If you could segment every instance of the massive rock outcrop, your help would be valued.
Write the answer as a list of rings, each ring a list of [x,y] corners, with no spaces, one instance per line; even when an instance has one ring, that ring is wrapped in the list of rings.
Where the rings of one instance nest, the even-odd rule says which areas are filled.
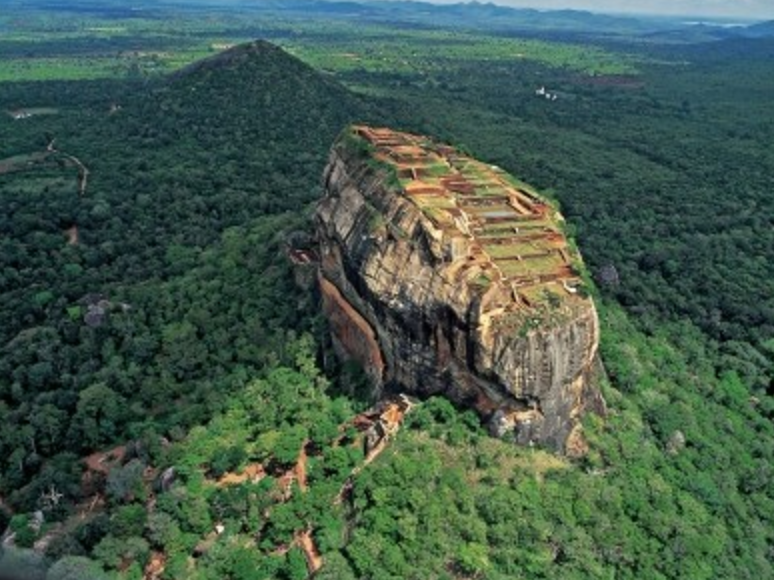
[[[583,447],[578,418],[588,407],[603,412],[605,406],[591,379],[596,360],[599,329],[595,308],[578,275],[580,258],[561,232],[562,217],[551,205],[500,169],[478,162],[450,147],[436,144],[424,137],[360,126],[345,131],[332,149],[325,175],[325,195],[317,207],[317,232],[320,248],[319,284],[337,351],[360,361],[382,389],[399,390],[419,395],[440,394],[477,410],[497,436],[513,436],[522,444],[538,443],[561,452],[578,453]]]

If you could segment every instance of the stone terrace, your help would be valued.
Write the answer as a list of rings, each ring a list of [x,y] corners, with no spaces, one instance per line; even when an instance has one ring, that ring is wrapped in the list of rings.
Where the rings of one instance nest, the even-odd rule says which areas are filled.
[[[354,132],[373,147],[373,158],[394,167],[402,188],[402,194],[417,206],[433,225],[446,251],[449,275],[464,279],[466,283],[477,286],[484,297],[484,309],[509,312],[530,309],[551,300],[554,306],[574,302],[580,280],[572,267],[566,239],[557,226],[562,216],[541,198],[497,167],[474,160],[451,147],[437,144],[426,137],[397,132],[389,129],[355,126]]]

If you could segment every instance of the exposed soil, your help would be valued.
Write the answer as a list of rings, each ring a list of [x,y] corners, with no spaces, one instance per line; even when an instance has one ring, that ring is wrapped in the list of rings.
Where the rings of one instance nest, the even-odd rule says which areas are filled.
[[[292,496],[292,482],[297,481],[301,493],[308,492],[307,467],[308,458],[307,447],[309,441],[305,440],[301,446],[297,460],[294,466],[279,477],[278,482],[280,493],[279,501],[289,501]],[[295,532],[293,544],[277,546],[273,552],[276,555],[282,555],[286,553],[295,545],[302,549],[306,557],[309,574],[313,574],[322,567],[323,561],[314,542],[311,527]],[[221,487],[240,484],[249,480],[255,483],[267,475],[263,466],[258,463],[252,463],[240,473],[227,473],[218,480],[216,486]],[[144,580],[157,580],[159,572],[155,575],[149,575],[150,563],[146,570]]]
[[[294,538],[295,542],[302,550],[306,558],[309,574],[312,575],[318,571],[323,565],[323,560],[312,537],[312,533],[311,529],[307,529],[296,533]]]
[[[155,580],[159,579],[165,570],[166,558],[166,553],[153,551],[150,560],[145,568],[143,578],[145,580]]]
[[[79,233],[78,226],[74,224],[71,227],[64,230],[64,234],[66,235],[68,240],[67,244],[73,246],[78,245],[79,241]]]
[[[384,433],[369,451],[362,464],[353,469],[350,476],[332,503],[340,503],[352,486],[354,476],[375,459],[385,450],[391,437],[396,433],[405,415],[414,404],[404,396],[400,396],[397,400],[379,405],[374,409],[361,414],[352,419],[352,423],[362,432],[373,428],[377,423]],[[276,501],[285,502],[291,499],[293,491],[293,481],[297,482],[300,493],[307,493],[309,486],[307,473],[310,441],[305,440],[300,447],[297,459],[293,467],[281,474],[277,480],[277,488]],[[272,554],[283,555],[296,545],[304,552],[310,577],[323,567],[324,561],[314,540],[312,527],[307,525],[304,529],[295,531],[292,543],[276,546]],[[225,474],[214,483],[219,487],[238,485],[249,481],[258,482],[268,474],[261,463],[251,463],[240,473],[231,472]],[[124,449],[120,447],[105,453],[96,453],[85,460],[91,470],[108,473],[115,456],[123,457]],[[145,569],[143,580],[158,580],[164,572],[166,555],[160,552],[153,552],[151,559]],[[197,545],[195,552],[201,554],[206,553],[216,540],[218,532],[212,532]],[[361,438],[356,438],[354,445],[362,444]],[[92,511],[93,507],[83,509],[84,514]],[[102,500],[96,495],[95,500]]]
[[[252,463],[245,468],[241,473],[230,472],[225,474],[217,481],[216,485],[219,487],[223,487],[233,485],[237,485],[249,481],[256,483],[265,477],[266,473],[263,467],[260,463]]]
[[[106,474],[107,476],[112,469],[121,465],[126,452],[126,447],[122,445],[110,450],[92,453],[83,460],[89,471]]]
[[[303,493],[308,490],[307,474],[306,465],[307,467],[308,456],[306,451],[306,447],[309,441],[305,441],[302,445],[297,462],[293,470],[300,489]]]

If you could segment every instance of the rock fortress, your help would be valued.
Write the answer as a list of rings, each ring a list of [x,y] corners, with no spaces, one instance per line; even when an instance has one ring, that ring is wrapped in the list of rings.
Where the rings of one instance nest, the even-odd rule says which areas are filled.
[[[400,391],[420,396],[441,395],[477,411],[493,434],[524,444],[538,444],[569,455],[581,455],[586,450],[579,418],[587,409],[604,414],[605,404],[594,382],[599,331],[596,309],[583,283],[581,256],[563,232],[564,219],[552,203],[499,168],[479,161],[453,147],[437,143],[426,137],[380,128],[353,125],[334,143],[324,178],[325,194],[316,211],[320,289],[335,348],[341,355],[360,361],[381,391]]]

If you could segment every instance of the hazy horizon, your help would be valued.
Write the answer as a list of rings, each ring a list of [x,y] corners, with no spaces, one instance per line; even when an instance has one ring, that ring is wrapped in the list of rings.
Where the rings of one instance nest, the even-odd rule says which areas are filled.
[[[553,10],[570,9],[585,10],[597,13],[655,15],[686,17],[697,17],[748,20],[763,20],[774,19],[774,2],[770,0],[544,0],[540,1],[532,0],[480,0],[485,2],[490,1],[499,5],[521,8],[531,8],[541,10]],[[462,0],[426,0],[434,3],[445,4],[458,3]]]

